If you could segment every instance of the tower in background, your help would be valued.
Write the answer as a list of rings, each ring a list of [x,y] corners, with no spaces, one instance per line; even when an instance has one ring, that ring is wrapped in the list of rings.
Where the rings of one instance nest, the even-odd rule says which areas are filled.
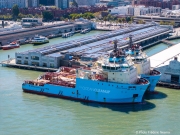
[[[39,4],[46,6],[50,6],[55,5],[55,0],[39,0]]]
[[[69,0],[55,0],[55,6],[61,9],[64,9],[69,8]]]
[[[26,0],[25,2],[25,6],[28,7],[38,7],[39,5],[39,0]]]

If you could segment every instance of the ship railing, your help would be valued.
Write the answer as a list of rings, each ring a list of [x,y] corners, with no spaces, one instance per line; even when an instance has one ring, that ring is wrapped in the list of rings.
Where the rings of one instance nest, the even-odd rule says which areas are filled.
[[[144,84],[148,84],[149,82],[149,81],[143,78],[138,78],[137,83],[138,84],[143,85]]]
[[[158,71],[154,69],[150,71],[150,75],[159,75],[162,74]]]

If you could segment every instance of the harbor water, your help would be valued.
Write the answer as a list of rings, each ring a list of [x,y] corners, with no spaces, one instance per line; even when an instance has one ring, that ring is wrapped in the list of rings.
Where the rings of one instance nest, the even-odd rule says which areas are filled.
[[[38,77],[42,72],[11,68],[1,67],[0,65],[0,135],[123,135],[146,134],[165,134],[178,135],[180,132],[180,95],[180,91],[171,89],[156,87],[157,94],[152,94],[144,97],[144,103],[138,104],[107,105],[105,105],[90,103],[86,103],[43,96],[25,93],[23,93],[21,86],[24,80],[34,79]],[[8,55],[13,58],[15,52],[20,52],[31,49],[48,45],[34,46],[30,44],[28,45],[24,45],[16,49],[6,51],[0,50],[0,61],[8,59]],[[88,36],[100,33],[104,31],[93,31],[84,35],[77,34],[72,37],[66,39],[58,38],[50,40],[49,44],[53,44],[82,37]],[[159,44],[144,51],[150,56],[169,47],[164,44]],[[179,44],[180,40],[173,40]]]

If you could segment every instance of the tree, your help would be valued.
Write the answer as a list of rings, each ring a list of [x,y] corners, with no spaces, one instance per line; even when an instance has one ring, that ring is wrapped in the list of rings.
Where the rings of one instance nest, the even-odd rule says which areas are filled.
[[[52,20],[53,19],[53,15],[51,11],[43,11],[43,19],[48,20]]]
[[[64,21],[64,17],[60,17],[60,21]]]
[[[144,24],[144,21],[143,20],[139,20],[138,23],[139,24]]]
[[[109,13],[107,16],[107,20],[110,21],[111,19],[111,15]]]
[[[18,16],[19,19],[25,18],[25,15],[21,13],[19,13]]]
[[[175,22],[173,21],[172,21],[168,24],[174,26],[175,26]]]
[[[16,19],[17,15],[18,17],[19,11],[18,5],[14,5],[12,8],[12,13],[14,18],[15,17]]]
[[[94,12],[94,17],[98,19],[101,19],[102,18],[101,13],[102,12],[96,12],[95,14]]]
[[[131,18],[130,17],[126,17],[126,22],[130,22],[131,20]]]
[[[120,18],[118,18],[118,22],[121,23],[122,21],[122,19]]]
[[[106,25],[107,17],[104,17],[103,20],[105,21],[105,25]]]
[[[164,22],[162,21],[159,22],[160,25],[164,25]]]
[[[124,23],[125,22],[125,18],[122,18],[122,22]]]

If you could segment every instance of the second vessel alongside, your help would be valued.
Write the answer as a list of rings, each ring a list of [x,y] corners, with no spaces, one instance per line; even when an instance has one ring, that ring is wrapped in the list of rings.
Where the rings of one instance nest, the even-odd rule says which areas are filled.
[[[151,70],[150,64],[150,60],[149,60],[147,55],[143,52],[142,53],[141,46],[137,45],[132,45],[134,46],[130,47],[128,51],[126,51],[126,54],[130,54],[134,62],[136,67],[137,67],[138,74],[143,78],[146,78],[148,81],[149,79],[150,85],[148,89],[150,92],[154,92],[156,85],[158,82],[160,78],[161,74],[160,72],[154,69]]]

